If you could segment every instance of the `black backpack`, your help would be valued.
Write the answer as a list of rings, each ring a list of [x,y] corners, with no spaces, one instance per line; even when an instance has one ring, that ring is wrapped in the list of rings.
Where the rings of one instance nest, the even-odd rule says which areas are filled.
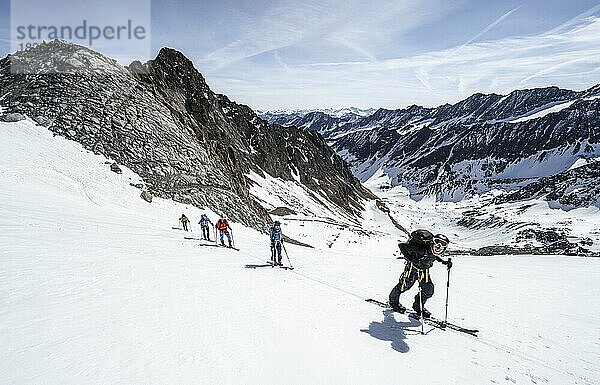
[[[434,235],[429,231],[424,229],[420,229],[414,231],[410,234],[408,243],[412,244],[423,245],[430,245],[433,241]]]

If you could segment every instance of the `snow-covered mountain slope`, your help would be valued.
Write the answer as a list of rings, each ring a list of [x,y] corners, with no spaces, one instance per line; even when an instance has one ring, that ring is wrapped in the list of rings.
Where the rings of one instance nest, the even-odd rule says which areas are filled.
[[[57,134],[83,144],[85,148],[112,158],[119,164],[129,167],[142,177],[149,190],[156,195],[224,212],[233,218],[258,229],[266,229],[270,220],[269,214],[249,195],[250,181],[244,176],[252,172],[289,181],[296,181],[314,194],[323,195],[349,217],[362,210],[363,201],[373,198],[372,194],[362,187],[345,163],[326,144],[320,135],[293,128],[269,125],[248,108],[213,92],[191,61],[177,50],[162,48],[156,58],[143,64],[136,61],[126,68],[101,54],[84,47],[56,40],[8,56],[0,61],[0,102],[9,114],[19,113],[31,116]]]
[[[567,210],[558,209],[553,202],[549,202],[533,193],[526,197],[513,197],[496,190],[482,195],[457,202],[439,202],[432,198],[415,201],[411,199],[409,191],[401,186],[392,187],[388,176],[382,170],[366,182],[366,186],[376,193],[389,209],[390,215],[401,227],[411,230],[419,228],[430,228],[446,234],[450,237],[454,250],[475,255],[516,254],[562,254],[600,256],[600,208],[595,206],[574,208]],[[597,179],[599,175],[589,174],[583,170],[591,179]]]
[[[390,178],[393,185],[406,186],[415,200],[432,195],[439,201],[457,201],[493,190],[513,192],[542,178],[554,177],[570,169],[582,160],[600,157],[600,98],[600,89],[597,85],[586,91],[576,92],[553,87],[515,91],[506,96],[476,94],[456,104],[430,108],[415,106],[392,111],[381,109],[371,115],[337,127],[333,135],[325,134],[332,132],[329,124],[319,126],[325,119],[314,121],[310,128],[324,133],[330,145],[351,165],[355,175],[364,182],[382,169]],[[577,199],[563,198],[564,190],[546,188],[541,196],[551,201],[561,200],[575,202],[575,207],[598,205],[600,195],[587,193]],[[574,183],[588,185],[587,181],[581,180]],[[560,202],[561,207],[571,207],[566,203]]]
[[[454,256],[449,299],[449,320],[481,329],[479,338],[436,329],[420,336],[418,322],[365,302],[366,297],[385,299],[403,267],[393,254],[399,234],[380,210],[366,206],[361,226],[374,232],[368,235],[324,221],[284,221],[284,232],[293,238],[309,240],[317,249],[285,245],[296,270],[288,271],[264,266],[270,250],[264,235],[239,223],[233,223],[235,242],[241,251],[212,247],[187,237],[198,237],[196,225],[189,234],[172,228],[183,211],[195,223],[204,210],[156,197],[150,204],[140,198],[135,186],[142,179],[124,166],[122,175],[110,171],[111,159],[96,155],[28,120],[0,124],[0,297],[0,384],[171,384],[194,383],[219,384],[346,384],[352,383],[471,384],[500,383],[597,384],[600,380],[600,329],[596,328],[600,320],[600,259],[538,256],[502,257]],[[437,264],[430,274],[439,289],[427,305],[435,314],[443,317],[445,270]],[[474,241],[461,233],[449,234],[456,245],[464,246]],[[401,298],[409,306],[415,293],[415,287]],[[429,225],[429,214],[418,225]]]

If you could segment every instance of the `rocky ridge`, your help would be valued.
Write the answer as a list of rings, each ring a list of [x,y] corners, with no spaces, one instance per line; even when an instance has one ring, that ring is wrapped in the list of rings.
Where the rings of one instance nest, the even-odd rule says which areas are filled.
[[[223,212],[232,219],[262,230],[271,221],[267,210],[256,201],[250,192],[252,181],[245,176],[250,172],[290,181],[296,180],[327,204],[335,205],[345,216],[354,217],[361,211],[363,201],[374,197],[351,173],[345,162],[330,149],[320,135],[292,128],[269,124],[258,117],[251,109],[212,92],[202,75],[182,53],[168,48],[162,48],[156,58],[146,63],[134,62],[127,67],[119,66],[115,61],[87,48],[59,41],[53,41],[0,59],[0,103],[7,114],[18,113],[28,115],[58,135],[80,142],[86,149],[105,156],[131,169],[142,177],[148,190],[155,195]]]

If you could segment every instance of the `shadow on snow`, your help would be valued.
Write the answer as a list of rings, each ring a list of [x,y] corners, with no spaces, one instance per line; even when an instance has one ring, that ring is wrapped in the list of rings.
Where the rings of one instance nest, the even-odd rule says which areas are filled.
[[[361,331],[367,333],[373,337],[383,341],[391,341],[391,347],[395,350],[402,353],[407,353],[409,348],[405,341],[407,334],[421,334],[418,330],[409,329],[420,325],[420,321],[409,318],[409,322],[399,322],[395,319],[393,310],[384,310],[383,312],[384,318],[382,322],[371,322],[368,329],[361,329]]]
[[[249,264],[245,265],[245,268],[252,269],[267,267],[274,267],[270,264],[262,264],[258,265],[254,264]]]

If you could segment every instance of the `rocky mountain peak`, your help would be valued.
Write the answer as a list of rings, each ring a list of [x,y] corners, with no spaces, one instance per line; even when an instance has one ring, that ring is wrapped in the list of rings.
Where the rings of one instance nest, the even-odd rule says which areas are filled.
[[[87,149],[110,158],[119,164],[130,168],[144,179],[147,188],[155,195],[223,212],[232,219],[263,230],[270,220],[265,206],[251,192],[253,181],[248,178],[250,173],[286,180],[313,195],[321,197],[317,201],[350,217],[356,216],[361,209],[363,200],[374,197],[353,176],[347,166],[325,143],[319,134],[267,124],[248,107],[232,102],[225,96],[218,96],[211,91],[204,78],[181,52],[168,48],[161,49],[156,58],[145,63],[134,62],[126,68],[99,53],[77,45],[55,41],[0,59],[0,99],[5,112],[26,114],[47,125],[54,133],[79,142]],[[27,65],[28,72],[20,73],[10,70],[14,64]]]

